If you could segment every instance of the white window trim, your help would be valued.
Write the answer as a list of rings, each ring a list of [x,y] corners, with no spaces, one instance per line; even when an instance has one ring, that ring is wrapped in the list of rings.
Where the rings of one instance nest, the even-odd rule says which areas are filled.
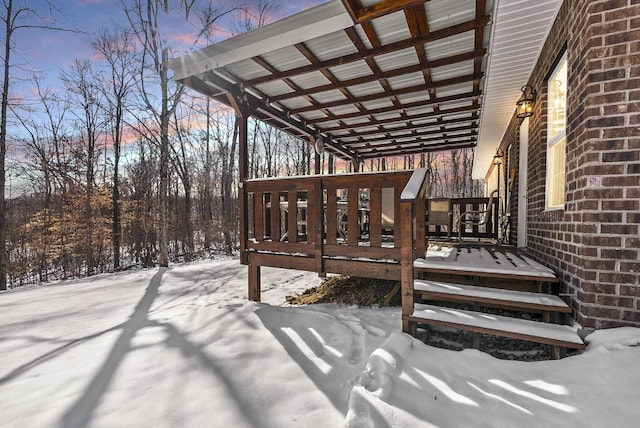
[[[547,136],[546,159],[545,199],[545,211],[557,211],[565,209],[566,201],[566,109],[566,95],[565,98],[565,128],[551,139],[549,139],[551,122],[549,115],[547,118]],[[550,169],[551,160],[550,156],[551,150],[556,144],[560,143],[564,139],[565,143],[565,155],[564,187],[565,185],[564,203],[558,205],[550,206],[551,180],[551,167]],[[564,63],[568,70],[567,57],[566,50],[552,72],[548,81],[548,85],[554,80],[553,78]],[[550,92],[548,89],[547,94],[547,98],[550,102]],[[549,106],[546,108],[549,114]]]

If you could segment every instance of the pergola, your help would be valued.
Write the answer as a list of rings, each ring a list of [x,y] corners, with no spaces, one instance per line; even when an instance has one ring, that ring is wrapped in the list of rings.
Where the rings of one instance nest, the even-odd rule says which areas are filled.
[[[499,140],[514,110],[514,104],[526,80],[557,9],[559,0],[529,1],[519,0],[330,0],[325,3],[282,20],[170,61],[168,65],[174,72],[174,79],[199,92],[232,107],[243,119],[252,116],[311,142],[316,148],[352,162],[357,170],[358,163],[367,159],[478,146],[474,176],[483,178]],[[246,154],[240,144],[241,175]]]
[[[509,122],[515,114],[515,104],[539,54],[561,0],[332,0],[286,19],[169,62],[176,80],[233,108],[240,119],[239,197],[241,262],[248,266],[248,298],[260,301],[262,266],[398,280],[402,303],[402,330],[415,335],[418,325],[438,325],[553,345],[556,358],[560,347],[583,349],[585,345],[570,327],[471,312],[455,313],[423,302],[442,299],[540,311],[547,322],[551,313],[572,311],[559,297],[549,306],[549,296],[542,293],[542,282],[558,282],[552,270],[507,251],[479,250],[471,260],[463,260],[473,249],[467,246],[444,264],[442,254],[428,255],[426,240],[456,234],[461,247],[465,238],[494,240],[498,237],[498,205],[493,198],[436,198],[429,194],[426,168],[409,171],[358,173],[359,164],[368,159],[476,147],[474,178],[483,178]],[[295,177],[247,179],[247,119],[250,115],[311,142],[316,148],[316,175]],[[355,174],[319,174],[320,154],[323,150],[353,163]],[[500,283],[509,290],[481,287]],[[534,291],[522,294],[523,285]]]

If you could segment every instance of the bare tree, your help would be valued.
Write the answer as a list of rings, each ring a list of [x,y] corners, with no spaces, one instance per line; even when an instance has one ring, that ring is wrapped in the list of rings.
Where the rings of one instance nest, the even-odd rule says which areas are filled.
[[[33,2],[26,0],[3,0],[0,10],[0,20],[4,25],[4,50],[3,54],[2,95],[0,103],[0,290],[7,289],[7,280],[6,276],[7,270],[6,239],[7,228],[5,192],[6,177],[7,125],[10,94],[9,95],[11,76],[11,55],[15,47],[13,37],[18,30],[29,29],[64,30],[52,24],[52,16],[44,16],[33,6]],[[47,2],[49,13],[57,10],[51,4]]]
[[[147,110],[155,124],[152,128],[156,128],[159,134],[155,142],[159,150],[160,157],[159,214],[159,265],[163,267],[168,266],[168,228],[167,207],[169,172],[169,158],[170,154],[169,141],[169,126],[172,115],[179,102],[184,90],[182,85],[172,86],[169,79],[168,70],[163,64],[169,60],[169,48],[165,44],[158,22],[161,12],[168,13],[169,5],[169,0],[136,0],[131,3],[123,1],[124,10],[131,26],[142,48],[142,53],[141,57],[142,65],[138,82],[140,84],[139,93]],[[177,1],[188,17],[193,2],[188,0]],[[154,91],[146,87],[150,80],[157,82],[158,88]],[[159,105],[152,95],[159,91],[160,98]],[[146,135],[154,135],[152,132]],[[149,75],[149,71],[154,75]]]
[[[168,226],[167,207],[170,154],[171,156],[169,133],[171,119],[184,91],[184,87],[180,85],[172,85],[169,79],[168,70],[163,64],[169,60],[169,48],[166,44],[159,25],[160,14],[169,12],[170,6],[174,6],[178,10],[188,19],[196,0],[134,0],[133,2],[123,1],[122,3],[128,20],[142,47],[142,66],[139,80],[141,97],[145,107],[151,114],[155,130],[159,132],[159,136],[155,142],[159,148],[159,167],[160,171],[159,200],[159,266],[168,266]],[[216,14],[217,8],[210,6],[208,15],[200,31],[200,35],[207,34],[218,19],[225,15],[229,11],[221,11]],[[157,82],[158,88],[154,91],[147,90],[147,84],[150,80]],[[151,94],[159,92],[160,98],[159,105]],[[154,74],[149,76],[148,71]],[[149,123],[143,126],[149,127]]]
[[[33,191],[32,199],[42,195],[42,200],[39,206],[41,213],[38,231],[41,237],[40,245],[32,246],[32,250],[38,253],[37,260],[38,277],[40,281],[47,281],[50,262],[49,255],[49,247],[57,238],[51,235],[51,227],[53,220],[53,196],[55,191],[63,189],[66,182],[65,176],[67,172],[67,160],[60,162],[66,150],[61,148],[68,139],[69,132],[65,123],[65,116],[69,109],[69,98],[61,97],[49,89],[43,89],[40,85],[40,80],[34,76],[39,104],[43,108],[44,115],[32,115],[25,110],[13,113],[24,131],[24,136],[18,140],[21,144],[21,148],[25,156],[25,161],[20,162],[20,172],[23,177],[28,177]]]
[[[91,66],[88,60],[82,61],[75,59],[71,71],[62,73],[61,78],[66,87],[75,97],[75,101],[79,110],[77,114],[78,126],[81,131],[83,145],[77,157],[84,157],[85,181],[84,209],[86,234],[85,249],[87,269],[87,275],[92,275],[95,264],[94,256],[93,221],[92,200],[94,196],[95,175],[96,159],[98,155],[98,141],[103,131],[102,100],[102,93],[96,83]]]
[[[193,225],[191,217],[192,205],[192,180],[191,171],[192,155],[190,145],[190,129],[189,116],[182,117],[178,117],[177,113],[179,109],[176,109],[174,113],[174,134],[177,141],[177,147],[171,144],[172,154],[171,160],[175,170],[182,184],[184,193],[184,215],[182,219],[180,229],[183,233],[184,249],[185,254],[189,259],[194,251],[193,229]]]
[[[122,231],[121,222],[120,184],[120,161],[127,101],[135,84],[133,68],[137,58],[134,49],[133,35],[126,31],[114,34],[110,34],[104,31],[91,44],[94,50],[98,52],[107,62],[107,73],[102,80],[102,90],[107,102],[107,119],[110,125],[111,140],[113,145],[113,168],[112,187],[113,221],[112,228],[113,260],[114,268],[119,268],[120,264],[121,235]]]

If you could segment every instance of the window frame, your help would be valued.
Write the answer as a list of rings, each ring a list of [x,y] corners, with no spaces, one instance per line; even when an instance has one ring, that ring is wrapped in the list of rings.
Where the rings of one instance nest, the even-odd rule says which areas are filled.
[[[567,104],[568,64],[567,51],[565,50],[556,61],[547,81],[547,126],[546,159],[545,202],[545,211],[552,211],[561,210],[565,209],[566,199],[566,172]],[[556,100],[553,96],[553,90],[552,86],[561,72],[564,67],[563,75],[565,88],[561,101],[564,103],[556,108],[552,109],[552,103],[556,104]],[[558,129],[558,120],[551,120],[554,115],[563,114],[563,118],[561,123],[562,127]],[[559,154],[557,149],[561,149],[563,153]],[[562,186],[561,191],[558,186]],[[561,199],[561,203],[556,202]]]

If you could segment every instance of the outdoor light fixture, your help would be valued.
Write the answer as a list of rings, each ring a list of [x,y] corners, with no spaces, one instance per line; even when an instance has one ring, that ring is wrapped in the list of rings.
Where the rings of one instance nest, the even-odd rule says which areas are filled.
[[[522,94],[516,103],[517,109],[516,113],[518,118],[521,119],[532,116],[533,114],[533,107],[535,103],[537,94],[535,89],[531,85],[527,84],[521,87]]]
[[[500,186],[501,179],[500,166],[502,163],[504,155],[501,148],[497,148],[493,160],[494,165],[497,169],[497,183],[498,199],[498,203],[500,211],[499,212],[499,216],[502,216],[503,212],[501,199]]]
[[[493,158],[494,160],[494,165],[496,165],[496,166],[502,163],[502,160],[504,156],[501,149],[499,148],[495,150],[497,151],[496,152]]]
[[[314,148],[317,154],[320,155],[324,152],[324,142],[322,136],[321,137],[320,135],[316,137],[314,143]]]

